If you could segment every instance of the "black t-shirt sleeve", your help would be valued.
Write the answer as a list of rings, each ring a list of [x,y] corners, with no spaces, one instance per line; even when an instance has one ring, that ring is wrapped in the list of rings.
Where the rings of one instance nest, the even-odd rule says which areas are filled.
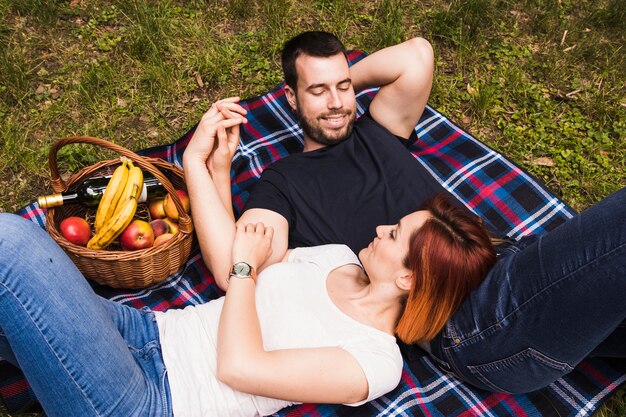
[[[284,191],[289,189],[285,177],[270,167],[264,171],[261,177],[252,190],[249,198],[244,207],[244,212],[253,208],[268,209],[282,215],[288,222],[290,226],[292,223],[292,209],[290,200]]]
[[[373,118],[370,112],[369,107],[361,117],[370,119],[371,120],[382,128],[386,130],[389,134],[393,136],[401,143],[408,148],[413,145],[418,139],[417,133],[414,128],[408,138],[406,138],[396,135],[394,135],[390,132],[381,124]]]

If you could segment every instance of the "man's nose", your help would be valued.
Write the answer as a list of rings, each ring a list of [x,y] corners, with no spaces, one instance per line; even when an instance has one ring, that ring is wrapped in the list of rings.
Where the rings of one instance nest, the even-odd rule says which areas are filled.
[[[327,105],[329,109],[338,109],[342,107],[342,102],[337,90],[333,89],[331,89],[329,94],[328,97],[328,101]]]

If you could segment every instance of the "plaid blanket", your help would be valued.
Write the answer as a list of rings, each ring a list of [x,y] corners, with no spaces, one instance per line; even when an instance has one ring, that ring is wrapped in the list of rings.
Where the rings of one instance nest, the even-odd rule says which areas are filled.
[[[605,398],[626,380],[626,360],[585,360],[570,374],[544,389],[525,395],[496,394],[475,389],[439,371],[423,351],[416,349],[404,352],[405,363],[401,382],[395,390],[376,400],[356,408],[338,405],[303,404],[282,410],[275,416],[293,417],[298,416],[459,416],[586,416],[594,413]],[[440,113],[428,106],[416,128],[418,139],[409,149],[417,160],[455,196],[499,231],[513,240],[531,234],[541,234],[554,228],[573,215],[573,211],[523,170],[461,129]],[[248,111],[248,123],[242,131],[241,143],[233,163],[233,203],[236,213],[240,213],[252,187],[265,167],[274,161],[302,149],[302,133],[290,111],[284,96],[283,85],[266,94],[243,102]],[[146,306],[156,310],[199,304],[222,295],[202,261],[198,249],[194,248],[189,260],[182,270],[157,286],[137,291],[115,290],[93,284],[95,290],[101,295],[138,308]],[[0,362],[0,394],[10,411],[25,410],[36,401],[20,371],[5,362]],[[139,153],[161,158],[180,165],[185,147],[193,133],[193,128],[173,144],[144,150]],[[44,212],[34,202],[18,213],[44,226]],[[370,90],[358,94],[358,115],[364,112],[376,91]],[[353,64],[365,55],[355,50],[349,57]]]

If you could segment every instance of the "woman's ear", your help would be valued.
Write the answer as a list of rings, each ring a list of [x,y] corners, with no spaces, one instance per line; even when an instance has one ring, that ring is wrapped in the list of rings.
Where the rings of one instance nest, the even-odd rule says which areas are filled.
[[[408,271],[406,271],[406,273],[401,275],[396,278],[396,283],[397,287],[404,291],[405,291],[409,292],[412,286],[413,282],[413,275]]]
[[[294,90],[290,87],[289,86],[285,86],[285,94],[288,102],[291,108],[295,111],[296,109],[296,98]]]

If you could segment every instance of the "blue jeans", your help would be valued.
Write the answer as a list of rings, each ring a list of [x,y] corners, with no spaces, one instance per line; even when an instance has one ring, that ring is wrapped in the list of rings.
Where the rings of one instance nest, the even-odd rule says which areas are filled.
[[[0,356],[19,367],[23,372],[48,416],[78,417],[93,416],[171,416],[171,402],[165,367],[162,358],[156,321],[152,312],[130,308],[97,296],[73,263],[47,233],[34,223],[14,215],[0,213]]]
[[[587,356],[626,357],[626,187],[612,195],[543,236],[526,238],[506,250],[482,284],[464,301],[437,338],[430,342],[431,355],[440,367],[477,387],[491,391],[518,393],[530,392],[546,386],[569,372]]]

